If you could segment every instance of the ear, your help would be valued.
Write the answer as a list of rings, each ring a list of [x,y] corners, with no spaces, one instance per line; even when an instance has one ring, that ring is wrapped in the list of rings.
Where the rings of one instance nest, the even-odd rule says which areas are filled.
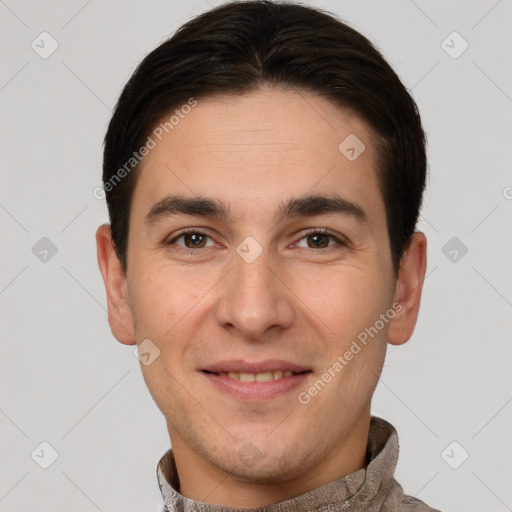
[[[401,262],[395,289],[394,303],[397,304],[395,317],[390,321],[390,325],[388,333],[388,343],[395,345],[400,345],[408,341],[412,335],[417,320],[420,304],[422,289],[425,277],[427,258],[426,252],[427,246],[426,236],[421,232],[415,232],[412,236],[409,248],[404,255]]]
[[[120,262],[117,256],[111,235],[110,224],[103,224],[96,230],[97,256],[98,263],[104,282],[107,296],[108,320],[112,333],[117,340],[121,343],[129,345],[133,345],[136,343],[135,339],[133,319],[132,311],[130,306],[126,289],[126,278]]]

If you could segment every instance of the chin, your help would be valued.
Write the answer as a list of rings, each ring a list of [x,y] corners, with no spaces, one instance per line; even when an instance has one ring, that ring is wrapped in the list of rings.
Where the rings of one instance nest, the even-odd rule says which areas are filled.
[[[243,463],[239,462],[230,461],[228,466],[219,468],[236,480],[243,482],[264,485],[270,485],[286,481],[297,476],[305,471],[304,462],[296,460],[292,461],[289,460],[285,462],[282,458],[275,458],[275,456],[263,462],[263,459],[253,466],[249,467]]]
[[[270,443],[263,446],[248,442],[233,451],[233,446],[225,447],[229,453],[221,455],[217,450],[217,460],[209,460],[222,471],[239,481],[251,483],[268,485],[288,480],[305,472],[311,460],[308,454],[291,446],[283,446],[282,441],[275,446]]]

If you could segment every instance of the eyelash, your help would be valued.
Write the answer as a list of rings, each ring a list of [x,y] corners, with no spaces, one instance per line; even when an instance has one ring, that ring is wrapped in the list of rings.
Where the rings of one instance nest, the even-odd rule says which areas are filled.
[[[297,240],[301,240],[315,234],[320,234],[327,235],[341,246],[348,246],[348,243],[342,240],[332,233],[326,228],[310,228]],[[212,237],[197,229],[189,228],[180,232],[179,234],[169,241],[163,244],[167,246],[173,245],[176,241],[185,235],[190,234],[198,234],[212,239]],[[180,246],[176,246],[181,250],[189,254],[197,253],[201,249],[208,249],[206,248],[192,249]],[[305,248],[314,252],[325,251],[336,246],[335,245],[324,248],[317,249],[313,248]]]

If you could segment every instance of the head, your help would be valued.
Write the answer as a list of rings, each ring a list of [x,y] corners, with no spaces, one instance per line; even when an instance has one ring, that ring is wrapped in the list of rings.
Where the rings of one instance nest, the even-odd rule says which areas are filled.
[[[126,85],[117,104],[105,138],[103,178],[111,223],[97,230],[98,258],[106,286],[111,330],[122,344],[147,344],[152,362],[141,366],[149,391],[165,416],[173,445],[238,479],[262,483],[299,477],[327,461],[352,436],[366,437],[372,395],[384,362],[387,343],[399,345],[409,339],[416,323],[426,263],[426,239],[415,230],[424,191],[426,170],[425,137],[415,102],[380,53],[364,36],[329,14],[310,7],[261,1],[227,3],[190,21],[144,59]],[[272,366],[294,367],[294,385],[272,397],[235,395],[220,383],[225,365],[251,373],[265,373]]]

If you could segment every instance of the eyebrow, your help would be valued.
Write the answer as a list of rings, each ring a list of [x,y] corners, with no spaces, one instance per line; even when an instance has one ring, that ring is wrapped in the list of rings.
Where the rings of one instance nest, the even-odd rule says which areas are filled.
[[[275,216],[274,221],[278,223],[287,218],[298,217],[310,217],[332,213],[345,216],[351,217],[363,225],[370,226],[369,218],[365,211],[358,205],[336,194],[325,195],[321,194],[314,194],[288,199],[280,205]],[[230,218],[229,207],[219,199],[205,197],[196,197],[192,198],[176,195],[168,195],[153,205],[145,219],[146,225],[152,227],[161,220],[170,216],[181,214],[217,218],[226,223]]]

